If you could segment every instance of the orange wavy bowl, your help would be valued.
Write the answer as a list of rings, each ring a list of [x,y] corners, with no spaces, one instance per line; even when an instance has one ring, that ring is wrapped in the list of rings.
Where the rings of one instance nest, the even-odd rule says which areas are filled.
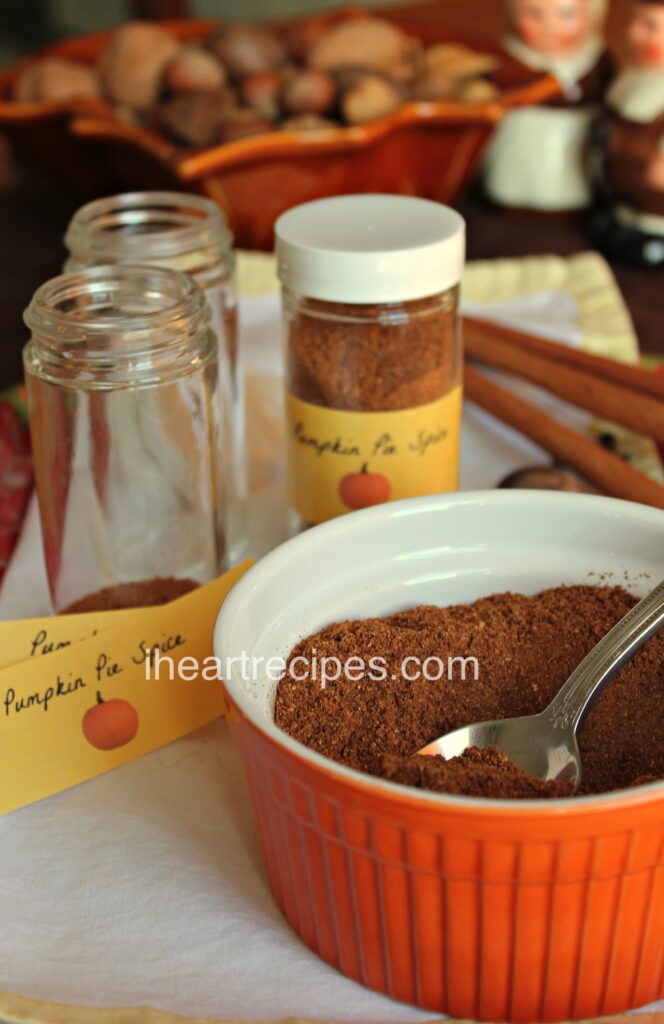
[[[304,132],[281,131],[238,140],[202,150],[185,150],[154,132],[119,120],[109,106],[99,100],[64,103],[18,103],[11,99],[14,81],[20,70],[37,57],[50,54],[94,64],[111,33],[100,32],[56,44],[0,72],[0,127],[47,165],[89,196],[128,190],[175,188],[210,196],[225,210],[240,246],[270,247],[273,223],[282,211],[300,202],[329,195],[356,192],[406,192],[452,204],[470,178],[497,122],[510,107],[538,103],[560,94],[559,84],[552,77],[534,73],[503,53],[504,64],[494,78],[503,91],[499,99],[488,103],[422,102],[405,104],[395,114],[366,125]],[[164,25],[185,41],[202,39],[215,28],[215,21],[166,21]],[[393,21],[428,44],[452,38],[444,28],[410,24],[402,18]],[[349,17],[363,17],[360,10],[350,9],[296,23],[301,28]],[[496,47],[464,37],[463,41],[486,51],[498,52]],[[294,31],[295,23],[275,26],[282,34]]]
[[[366,776],[321,757],[278,730],[271,719],[275,684],[242,670],[238,661],[226,670],[230,721],[249,779],[264,863],[278,905],[305,943],[346,975],[392,998],[456,1017],[490,1021],[557,1021],[616,1013],[664,997],[664,782],[600,796],[548,801],[500,801],[429,794]],[[285,656],[299,638],[332,621],[393,611],[419,603],[456,603],[510,588],[531,593],[559,583],[589,582],[589,573],[612,572],[624,584],[626,572],[637,592],[661,577],[662,512],[611,499],[524,491],[463,494],[399,502],[352,514],[307,532],[269,555],[244,577],[222,607],[215,633],[215,652],[222,658]]]

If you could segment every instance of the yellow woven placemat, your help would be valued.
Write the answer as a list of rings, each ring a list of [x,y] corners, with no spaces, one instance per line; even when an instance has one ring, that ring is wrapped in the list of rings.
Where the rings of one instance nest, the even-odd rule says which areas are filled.
[[[126,1008],[110,1008],[76,1007],[36,1000],[0,991],[0,1011],[2,1024],[261,1024],[249,1018],[228,1020],[183,1017],[148,1007]],[[612,1022],[616,1024],[664,1024],[664,1012],[633,1015],[624,1014],[595,1019],[595,1024],[599,1021]],[[336,1024],[332,1019],[315,1021],[298,1017],[289,1017],[269,1024]],[[431,1020],[430,1024],[442,1024],[442,1019]]]
[[[573,297],[579,309],[579,326],[583,334],[583,348],[626,362],[635,362],[639,356],[638,344],[629,312],[610,267],[600,255],[594,252],[585,252],[570,257],[538,256],[469,262],[466,267],[462,287],[464,298],[471,302],[481,304],[505,301],[524,295],[540,292],[565,292]],[[245,298],[277,292],[279,288],[274,255],[267,253],[241,251],[238,256],[238,281],[240,294]]]
[[[604,259],[596,252],[585,252],[570,257],[542,256],[476,262],[468,264],[463,283],[463,293],[467,300],[479,304],[509,300],[518,296],[540,292],[564,292],[573,298],[578,310],[578,325],[582,333],[582,345],[585,350],[627,363],[640,362],[640,351],[632,320],[613,273]],[[664,472],[655,444],[651,439],[628,430],[621,425],[597,418],[592,423],[594,435],[611,434],[615,440],[615,452],[626,457],[635,467],[664,483]]]
[[[579,327],[583,335],[583,348],[621,361],[634,362],[639,358],[638,343],[630,315],[611,269],[604,259],[596,252],[585,252],[570,257],[540,256],[472,262],[467,265],[463,283],[463,295],[469,301],[480,304],[509,300],[519,296],[542,292],[565,292],[574,299],[579,312]]]
[[[611,269],[604,259],[596,252],[585,252],[570,257],[538,256],[470,262],[466,266],[462,286],[464,298],[473,303],[486,304],[511,300],[519,296],[543,292],[565,292],[575,300],[579,311],[579,327],[583,335],[583,348],[624,362],[636,362],[639,358],[638,343],[630,315]],[[239,252],[237,265],[239,292],[245,298],[278,292],[279,288],[274,255],[260,252]]]

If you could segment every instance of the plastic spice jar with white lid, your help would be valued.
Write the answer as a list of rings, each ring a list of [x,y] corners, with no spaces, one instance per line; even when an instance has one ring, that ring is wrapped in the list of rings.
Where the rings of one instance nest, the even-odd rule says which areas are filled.
[[[399,498],[456,490],[458,483],[462,358],[458,301],[465,254],[465,223],[459,214],[440,203],[412,197],[370,194],[334,197],[303,204],[282,215],[276,223],[276,247],[285,318],[288,493],[290,504],[303,523],[318,523],[351,510]]]

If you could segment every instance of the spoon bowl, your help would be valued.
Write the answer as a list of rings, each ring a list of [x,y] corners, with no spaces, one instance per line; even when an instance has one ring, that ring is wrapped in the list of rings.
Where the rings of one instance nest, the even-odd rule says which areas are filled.
[[[461,755],[470,747],[482,748],[496,747],[528,775],[549,780],[570,781],[575,791],[580,780],[580,755],[575,734],[566,731],[553,736],[547,710],[537,715],[495,720],[472,724],[458,729],[432,742],[418,752],[422,755],[441,755],[447,759]]]
[[[447,759],[461,755],[469,747],[485,748],[494,745],[527,774],[545,780],[570,781],[575,791],[581,779],[581,760],[576,735],[580,725],[593,703],[618,672],[648,640],[664,626],[664,580],[607,633],[589,653],[566,681],[550,705],[538,714],[477,723],[462,727],[429,743],[417,753],[424,755],[441,755]]]

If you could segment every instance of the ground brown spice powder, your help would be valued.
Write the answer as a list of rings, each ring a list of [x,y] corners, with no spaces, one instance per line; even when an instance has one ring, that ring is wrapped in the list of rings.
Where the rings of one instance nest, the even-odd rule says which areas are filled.
[[[447,760],[440,756],[415,756],[408,758],[387,754],[383,755],[379,763],[378,774],[391,781],[432,791],[497,798],[547,798],[570,796],[572,790],[571,783],[554,781],[544,781],[526,774],[495,747],[479,748],[469,748],[460,756]]]
[[[71,614],[96,611],[104,611],[163,605],[197,588],[199,584],[194,580],[169,577],[156,577],[151,579],[114,585],[92,593],[66,607],[60,614]]]
[[[443,396],[460,382],[461,349],[456,311],[456,288],[443,295],[404,303],[378,306],[334,303],[309,299],[296,310],[291,308],[287,319],[287,387],[294,396],[312,404],[339,410],[370,412],[404,409],[428,403]]]
[[[548,704],[574,668],[606,632],[636,603],[636,599],[618,586],[556,587],[533,597],[507,593],[481,599],[473,604],[448,607],[421,606],[386,618],[337,623],[297,644],[277,691],[274,720],[285,731],[314,750],[351,767],[427,789],[487,796],[546,796],[562,794],[533,786],[528,777],[483,752],[479,757],[467,754],[461,765],[426,757],[427,765],[413,764],[415,751],[442,734],[475,721],[537,713]],[[584,721],[579,737],[583,771],[580,793],[600,793],[664,777],[664,745],[656,726],[664,720],[664,633],[654,637],[606,689]],[[322,689],[319,679],[294,680],[290,671],[293,657],[304,656],[310,665],[313,657],[334,656],[344,662],[352,656],[384,658],[386,680],[328,680]],[[479,679],[453,677],[432,683],[421,677],[411,682],[402,677],[402,660],[410,655],[422,662],[428,657],[476,657],[479,664]],[[297,662],[296,675],[305,675],[302,662]]]

